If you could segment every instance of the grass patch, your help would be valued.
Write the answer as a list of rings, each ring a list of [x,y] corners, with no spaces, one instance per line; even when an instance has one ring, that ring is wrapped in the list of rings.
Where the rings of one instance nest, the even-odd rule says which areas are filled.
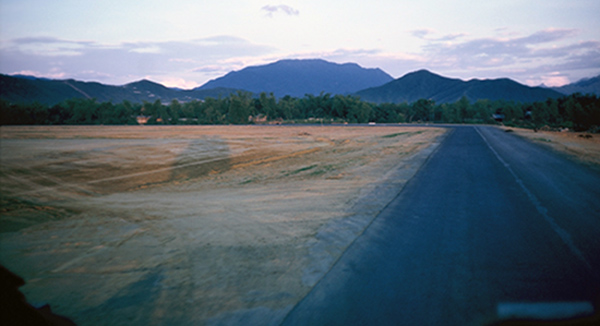
[[[392,138],[403,135],[407,134],[411,134],[416,135],[423,133],[423,131],[417,131],[415,132],[403,132],[391,134],[385,135],[381,137],[384,138]]]
[[[336,170],[336,167],[333,165],[327,165],[325,166],[324,166],[320,169],[314,171],[310,173],[310,176],[317,176],[331,172]]]
[[[329,172],[323,169],[319,169],[321,170],[312,171],[314,172],[310,173],[310,176],[318,176],[326,173]]]
[[[312,164],[314,165],[307,166],[296,170],[289,173],[289,175],[292,175],[315,168],[318,165],[316,164]]]
[[[402,133],[398,133],[390,134],[382,136],[382,138],[392,138],[406,134],[410,133],[408,132],[400,132]]]

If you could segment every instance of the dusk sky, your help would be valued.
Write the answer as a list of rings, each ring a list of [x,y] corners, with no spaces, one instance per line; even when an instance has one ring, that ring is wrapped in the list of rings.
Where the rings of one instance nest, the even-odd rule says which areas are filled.
[[[201,0],[140,1],[118,0],[0,0],[0,74],[24,74],[61,79],[71,78],[120,85],[145,78],[165,85],[190,89],[234,70],[291,58],[319,58],[338,63],[354,62],[366,68],[380,68],[395,78],[419,69],[426,69],[445,76],[464,79],[507,77],[529,85],[557,86],[600,75],[600,0],[490,0],[480,1],[402,0],[343,1],[313,0],[254,0],[244,1],[222,0],[209,1]]]

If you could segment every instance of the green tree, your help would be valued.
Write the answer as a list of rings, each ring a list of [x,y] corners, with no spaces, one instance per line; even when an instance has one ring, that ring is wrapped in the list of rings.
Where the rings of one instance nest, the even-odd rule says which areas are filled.
[[[277,116],[287,120],[290,120],[295,118],[299,118],[299,113],[297,109],[297,99],[292,98],[289,94],[280,99],[277,105]]]
[[[411,109],[411,113],[408,122],[419,121],[431,121],[431,114],[435,105],[435,103],[433,100],[421,99],[412,104]]]
[[[211,97],[207,97],[204,101],[201,106],[201,110],[197,114],[200,124],[222,124],[226,123],[226,116],[228,109],[229,104],[229,99],[216,99]]]
[[[266,94],[265,92],[261,92],[259,96],[257,108],[259,113],[260,113],[268,117],[267,118],[271,120],[277,118],[277,101],[273,93]]]
[[[48,107],[38,102],[35,102],[27,104],[11,104],[4,100],[0,100],[0,125],[24,125],[47,124],[49,123],[49,112]]]
[[[520,105],[513,102],[503,102],[502,110],[500,111],[504,114],[505,118],[504,119],[504,123],[508,125],[519,125],[524,117],[524,112]]]
[[[135,111],[134,105],[130,102],[125,99],[124,101],[114,106],[111,114],[108,121],[103,122],[109,124],[135,124],[136,122],[134,117],[138,115]]]
[[[229,98],[228,113],[228,119],[229,123],[236,124],[243,124],[248,123],[248,118],[252,110],[251,105],[251,94],[247,92],[238,91],[237,93],[231,94]]]
[[[456,105],[452,104],[445,104],[441,105],[441,113],[442,121],[444,122],[451,123],[455,123],[459,122]]]
[[[170,116],[171,120],[170,119],[170,124],[178,124],[179,122],[180,117],[182,114],[182,107],[178,100],[177,99],[173,99],[170,103],[169,107],[168,108],[168,112]]]
[[[171,116],[169,114],[167,110],[167,106],[166,108],[158,98],[152,105],[153,109],[153,111],[157,113],[156,123],[161,124],[167,124],[171,120]]]
[[[467,118],[468,120],[469,116],[469,112],[470,102],[466,96],[462,96],[455,104],[456,110],[455,108],[456,118],[457,122],[464,123]]]
[[[372,113],[372,109],[371,105],[366,102],[358,101],[354,101],[348,114],[348,119],[350,122],[365,123],[369,122]]]
[[[491,115],[495,112],[492,101],[485,99],[478,99],[472,106],[471,104],[472,110],[471,119],[478,123],[494,123],[494,120]]]
[[[202,110],[202,102],[197,100],[193,100],[185,103],[182,107],[182,115],[186,118],[188,123],[196,124],[205,117]]]
[[[383,103],[372,108],[373,120],[380,123],[394,123],[405,122],[405,117],[403,112],[401,109],[402,104],[387,103]]]
[[[355,102],[352,97],[340,95],[338,94],[333,97],[332,103],[331,116],[335,118],[347,119],[350,111]]]
[[[81,124],[83,125],[92,124],[96,122],[98,118],[98,104],[95,99],[72,98],[65,101],[64,106],[72,113],[70,118],[64,122],[70,124]]]

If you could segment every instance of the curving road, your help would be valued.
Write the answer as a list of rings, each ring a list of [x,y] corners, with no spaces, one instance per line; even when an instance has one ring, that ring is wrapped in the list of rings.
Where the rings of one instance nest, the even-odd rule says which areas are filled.
[[[600,174],[567,158],[494,127],[453,126],[446,139],[399,195],[373,222],[302,301],[294,307],[284,320],[282,325],[482,325],[501,317],[518,316],[528,307],[536,313],[589,313],[600,300]]]

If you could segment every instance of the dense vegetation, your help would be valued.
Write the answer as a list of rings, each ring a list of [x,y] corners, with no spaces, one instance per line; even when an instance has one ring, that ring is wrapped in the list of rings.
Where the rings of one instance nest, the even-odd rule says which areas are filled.
[[[308,95],[302,98],[295,98],[288,96],[278,99],[272,94],[261,93],[257,98],[253,97],[251,93],[239,92],[217,99],[208,97],[203,101],[193,101],[182,103],[175,100],[166,105],[158,100],[152,103],[144,102],[139,104],[126,101],[116,104],[109,102],[98,102],[93,99],[71,99],[49,107],[38,103],[28,104],[13,104],[0,99],[0,124],[4,125],[121,124],[137,124],[137,116],[150,117],[146,124],[243,124],[273,121],[277,122],[360,123],[375,122],[379,123],[418,122],[453,123],[496,123],[495,118],[502,118],[505,125],[538,128],[545,126],[552,128],[569,128],[574,130],[600,132],[600,99],[595,95],[574,94],[561,98],[532,103],[519,103],[500,100],[495,101],[481,100],[472,103],[465,97],[453,103],[437,105],[433,100],[422,99],[410,104],[406,103],[394,104],[389,103],[375,104],[362,101],[356,96],[331,95],[322,93],[318,96]]]

